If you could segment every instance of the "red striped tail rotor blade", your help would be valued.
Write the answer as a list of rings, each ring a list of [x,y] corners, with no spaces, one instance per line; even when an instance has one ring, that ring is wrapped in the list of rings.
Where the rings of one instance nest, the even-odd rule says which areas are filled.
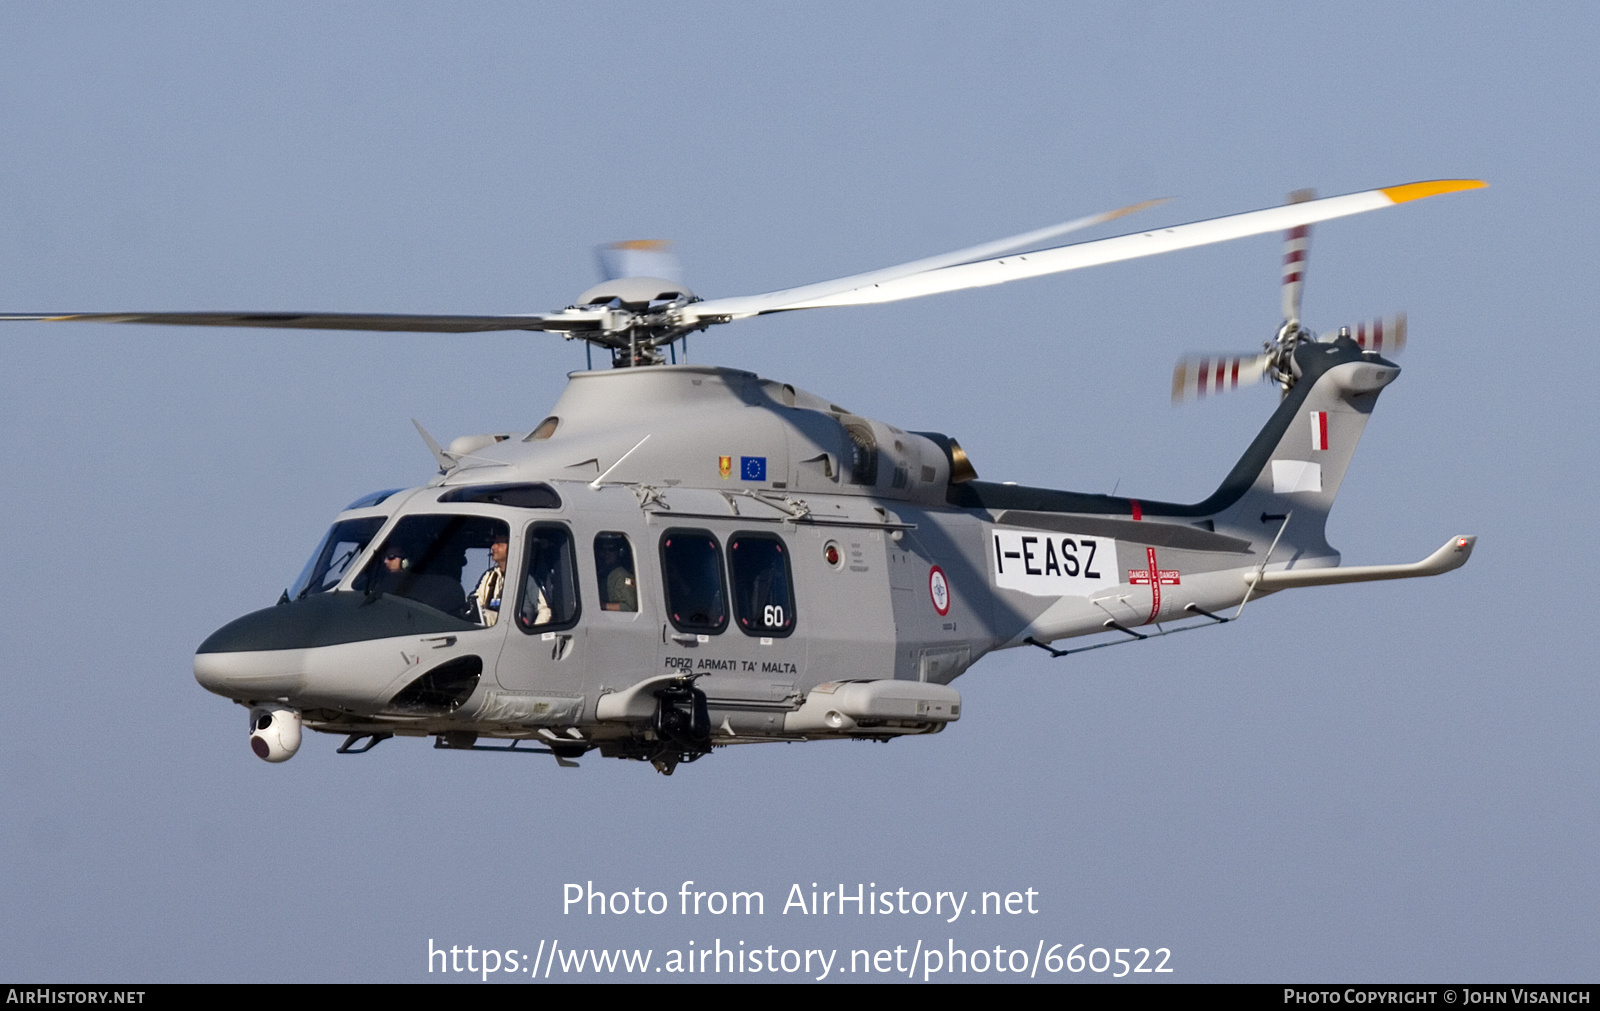
[[[1259,382],[1266,373],[1270,358],[1266,355],[1195,355],[1181,357],[1174,369],[1172,387],[1172,403],[1177,404],[1194,400]]]
[[[1310,242],[1310,225],[1293,227],[1285,232],[1282,284],[1282,311],[1284,320],[1297,323],[1299,319],[1306,261]],[[1290,193],[1287,200],[1290,204],[1307,202],[1315,198],[1314,190],[1304,189]]]
[[[1364,351],[1369,351],[1381,354],[1394,354],[1404,349],[1407,337],[1407,317],[1403,311],[1360,323],[1352,329],[1354,338]]]

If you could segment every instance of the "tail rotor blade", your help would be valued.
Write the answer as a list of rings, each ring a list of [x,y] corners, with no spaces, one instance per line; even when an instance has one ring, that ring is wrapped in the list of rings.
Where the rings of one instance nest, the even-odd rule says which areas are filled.
[[[1260,382],[1266,374],[1272,357],[1265,354],[1244,354],[1200,355],[1185,355],[1178,361],[1174,369],[1172,387],[1172,400],[1175,405]]]
[[[1300,319],[1301,300],[1306,262],[1310,241],[1310,225],[1298,225],[1285,231],[1282,283],[1282,309],[1284,320],[1297,325]],[[1290,193],[1287,202],[1291,204],[1309,202],[1315,198],[1315,190],[1303,189]]]
[[[1394,354],[1404,349],[1407,337],[1407,317],[1403,311],[1368,321],[1363,321],[1356,326],[1352,335],[1363,350],[1383,354]]]

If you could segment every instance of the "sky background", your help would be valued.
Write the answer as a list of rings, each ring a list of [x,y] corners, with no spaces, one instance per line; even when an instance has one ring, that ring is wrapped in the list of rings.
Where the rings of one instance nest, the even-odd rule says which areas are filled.
[[[0,633],[8,647],[0,735],[0,976],[13,981],[428,981],[426,944],[627,946],[878,947],[1168,947],[1173,981],[1593,981],[1600,942],[1592,514],[1596,493],[1593,297],[1599,17],[1591,5],[1393,4],[583,4],[7,4],[0,18],[0,311],[267,309],[497,313],[558,309],[595,281],[592,247],[615,238],[670,237],[701,296],[751,293],[867,270],[1161,195],[1175,200],[1134,220],[1141,229],[1271,205],[1301,186],[1327,195],[1438,177],[1484,177],[1492,186],[1316,227],[1304,311],[1315,329],[1408,309],[1411,340],[1347,478],[1328,533],[1349,564],[1413,561],[1460,532],[1482,536],[1469,566],[1439,579],[1303,590],[1262,601],[1230,627],[1056,661],[1033,649],[992,655],[958,680],[963,719],[927,740],[724,750],[665,779],[643,764],[438,754],[414,739],[344,757],[320,734],[279,767],[250,754],[244,712],[193,682],[192,650],[216,626],[277,599],[340,507],[367,491],[423,483],[435,469],[409,418],[441,436],[533,428],[583,361],[583,346],[546,335],[399,335],[7,323],[0,371]],[[753,369],[901,427],[955,435],[985,478],[1188,502],[1209,494],[1275,405],[1267,387],[1175,411],[1167,402],[1171,363],[1184,351],[1254,349],[1278,324],[1279,239],[1263,238],[897,305],[767,316],[690,339],[691,360]],[[1040,914],[943,922],[910,916],[812,919],[777,912],[792,883],[1039,892]],[[767,893],[765,918],[562,916],[562,884],[675,892],[685,880]]]

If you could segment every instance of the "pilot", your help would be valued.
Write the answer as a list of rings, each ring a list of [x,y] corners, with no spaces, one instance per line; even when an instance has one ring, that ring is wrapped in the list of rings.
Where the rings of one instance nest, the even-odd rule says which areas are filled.
[[[426,553],[421,563],[414,563],[415,552],[407,545],[391,542],[383,550],[371,586],[372,592],[389,594],[413,600],[456,617],[461,617],[468,609],[460,583],[455,579],[426,571]]]
[[[505,583],[505,572],[508,549],[508,534],[503,530],[497,530],[491,535],[490,554],[491,564],[480,579],[471,598],[478,622],[487,627],[495,625],[498,619]]]
[[[631,565],[631,558],[627,558],[625,542],[620,537],[603,535],[596,542],[597,570],[605,574],[603,581],[605,593],[603,610],[634,612],[638,609],[637,587]]]
[[[408,566],[408,560],[404,551],[399,545],[391,544],[384,553],[382,561],[385,573],[397,580]]]

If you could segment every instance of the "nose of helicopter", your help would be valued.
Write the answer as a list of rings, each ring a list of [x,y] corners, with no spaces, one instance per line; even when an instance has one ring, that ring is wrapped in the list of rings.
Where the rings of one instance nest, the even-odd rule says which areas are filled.
[[[303,650],[265,652],[245,651],[214,653],[197,653],[194,662],[194,671],[197,682],[209,691],[225,697],[246,700],[282,698],[296,694],[302,686],[305,674]]]
[[[289,696],[304,688],[311,652],[321,647],[379,639],[471,630],[478,626],[404,598],[348,592],[331,592],[255,611],[222,626],[199,646],[194,663],[195,679],[209,691],[235,699],[257,699]]]

